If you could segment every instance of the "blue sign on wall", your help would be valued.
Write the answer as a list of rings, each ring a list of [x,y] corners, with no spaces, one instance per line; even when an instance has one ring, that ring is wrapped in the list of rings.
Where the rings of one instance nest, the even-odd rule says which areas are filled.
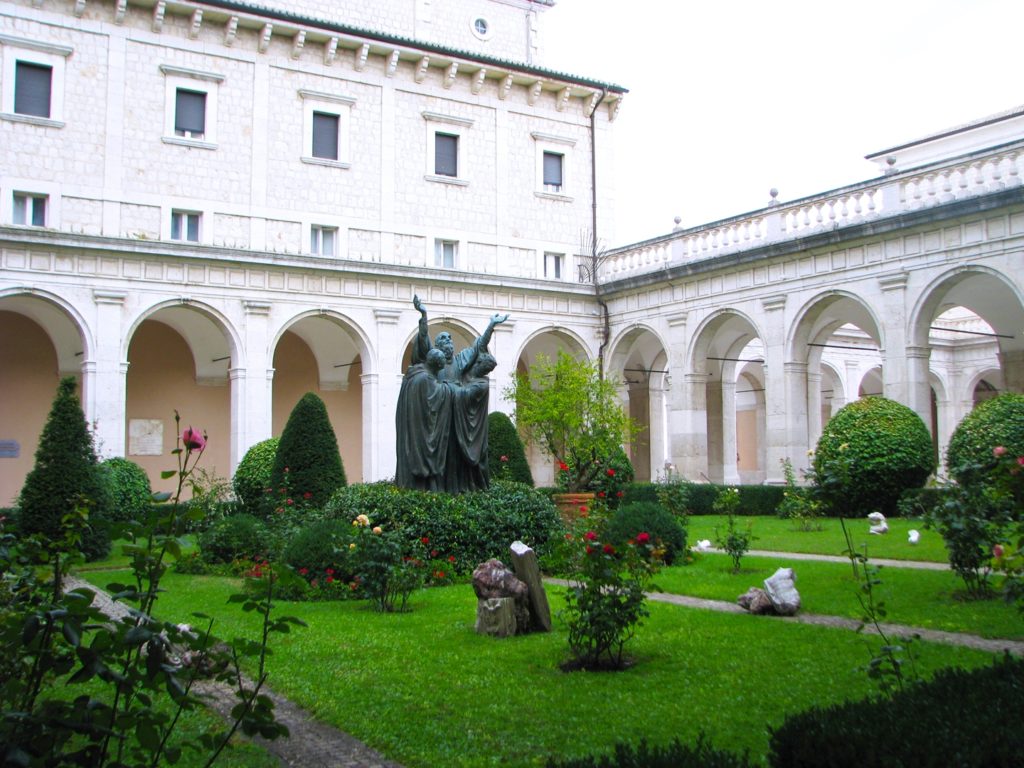
[[[15,440],[0,440],[0,458],[18,458],[20,455],[20,444]]]

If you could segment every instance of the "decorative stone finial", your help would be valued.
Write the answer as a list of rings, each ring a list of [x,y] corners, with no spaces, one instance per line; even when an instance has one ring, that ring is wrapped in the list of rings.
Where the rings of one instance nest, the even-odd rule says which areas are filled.
[[[681,224],[682,218],[678,215],[674,217],[674,225],[673,231],[677,231],[682,229]]]
[[[775,206],[779,204],[778,201],[779,190],[773,186],[769,192],[771,200],[769,204],[771,206]]]

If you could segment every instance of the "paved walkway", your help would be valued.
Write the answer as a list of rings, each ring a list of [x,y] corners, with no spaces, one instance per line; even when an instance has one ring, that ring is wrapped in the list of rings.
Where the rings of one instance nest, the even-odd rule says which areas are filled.
[[[827,562],[840,562],[849,564],[849,557],[842,555],[832,555],[784,552],[761,550],[749,550],[746,554],[752,556],[771,557],[798,560],[813,560]],[[948,563],[879,558],[871,557],[869,562],[874,565],[929,570],[950,570]],[[708,552],[724,554],[724,550],[709,547]]]

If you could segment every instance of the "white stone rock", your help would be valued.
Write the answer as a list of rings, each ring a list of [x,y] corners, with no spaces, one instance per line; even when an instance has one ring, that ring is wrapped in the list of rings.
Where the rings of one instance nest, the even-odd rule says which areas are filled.
[[[764,590],[778,615],[794,615],[800,608],[800,596],[795,587],[795,574],[792,568],[779,568],[773,575],[764,581]]]
[[[872,512],[867,517],[871,525],[869,529],[869,533],[879,535],[888,533],[888,527],[885,516],[879,512]]]
[[[913,529],[908,532],[908,542],[913,545],[915,545],[919,542],[920,538],[920,534],[918,530]]]

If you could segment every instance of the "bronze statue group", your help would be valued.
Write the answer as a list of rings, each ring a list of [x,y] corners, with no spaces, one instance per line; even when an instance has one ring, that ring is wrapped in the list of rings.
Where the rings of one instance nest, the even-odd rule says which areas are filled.
[[[506,321],[509,315],[493,314],[486,330],[471,346],[456,353],[450,332],[439,332],[432,345],[428,332],[426,308],[415,295],[412,303],[420,313],[418,334],[413,344],[411,363],[403,378],[396,409],[396,435],[397,451],[396,484],[404,488],[455,493],[486,489],[489,485],[488,448],[489,375],[496,365],[496,359],[486,350],[495,326]]]

